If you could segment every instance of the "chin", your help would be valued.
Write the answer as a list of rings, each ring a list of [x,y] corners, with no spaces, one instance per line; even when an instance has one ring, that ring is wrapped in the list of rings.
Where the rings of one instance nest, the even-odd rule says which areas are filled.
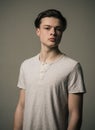
[[[47,43],[43,43],[43,45],[47,46],[49,48],[53,48],[58,46],[60,44],[58,43],[53,42],[49,42]]]
[[[59,44],[52,44],[47,47],[53,48],[57,47]]]

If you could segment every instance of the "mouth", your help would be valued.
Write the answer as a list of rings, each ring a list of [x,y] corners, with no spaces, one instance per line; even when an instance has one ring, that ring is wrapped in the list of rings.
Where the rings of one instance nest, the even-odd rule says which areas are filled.
[[[54,38],[49,38],[49,41],[54,42],[57,40]]]

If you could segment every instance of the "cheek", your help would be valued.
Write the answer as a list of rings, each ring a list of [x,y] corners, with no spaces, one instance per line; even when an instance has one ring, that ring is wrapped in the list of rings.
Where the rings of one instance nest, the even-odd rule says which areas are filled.
[[[40,39],[41,41],[45,41],[46,39],[45,35],[40,35]]]
[[[57,36],[57,37],[59,40],[62,36],[62,34],[58,33]]]
[[[41,39],[45,39],[47,36],[48,35],[44,32],[40,32],[39,36]]]
[[[40,33],[38,36],[41,42],[45,42],[46,38],[44,34]]]
[[[57,38],[57,42],[60,43],[62,36],[63,35],[59,35]]]
[[[62,34],[59,34],[59,39],[63,38],[62,37]]]

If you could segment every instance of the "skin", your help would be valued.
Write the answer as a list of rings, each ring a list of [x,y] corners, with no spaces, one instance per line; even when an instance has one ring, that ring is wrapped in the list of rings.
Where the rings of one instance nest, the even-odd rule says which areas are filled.
[[[14,116],[14,126],[13,130],[22,130],[23,122],[23,117],[25,102],[25,90],[24,89],[20,89],[19,95],[19,99],[18,102]]]
[[[56,18],[52,17],[46,17],[41,20],[40,28],[36,28],[36,33],[39,38],[41,43],[41,47],[40,56],[39,58],[41,62],[48,62],[46,63],[53,61],[62,55],[62,53],[59,49],[58,47],[62,37],[63,32],[62,30],[62,26],[60,20]],[[68,94],[68,103],[69,119],[68,126],[67,130],[80,130],[82,119],[82,114],[83,98],[83,94]],[[23,120],[23,116],[25,100],[25,90],[21,89],[20,92],[18,104],[16,108],[16,110],[14,118],[14,130],[22,130]]]

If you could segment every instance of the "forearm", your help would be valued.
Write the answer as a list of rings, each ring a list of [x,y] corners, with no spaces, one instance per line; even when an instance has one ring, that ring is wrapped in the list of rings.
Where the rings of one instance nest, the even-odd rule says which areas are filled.
[[[68,105],[69,115],[69,119],[68,126],[67,130],[80,130],[81,128],[82,120],[82,116],[83,102],[83,94],[69,94],[68,101]]]
[[[14,126],[13,130],[22,130],[23,122],[23,109],[19,107],[17,107],[16,110],[14,117]]]
[[[68,129],[66,130],[80,130],[81,128],[82,118],[78,116],[74,115],[72,117],[71,115],[68,125]]]

